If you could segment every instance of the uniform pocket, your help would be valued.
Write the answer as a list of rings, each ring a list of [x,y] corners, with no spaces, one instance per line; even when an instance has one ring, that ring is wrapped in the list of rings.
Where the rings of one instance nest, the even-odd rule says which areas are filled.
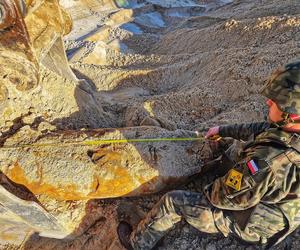
[[[285,218],[283,214],[279,208],[273,205],[267,205],[260,203],[255,207],[249,219],[247,226],[250,230],[255,232],[261,236],[262,237],[269,238],[280,231],[284,229],[286,225],[285,220]]]
[[[244,176],[242,181],[242,185],[240,190],[237,190],[231,189],[230,194],[229,192],[226,196],[226,198],[231,199],[232,199],[250,190],[252,187],[246,178],[244,180]]]

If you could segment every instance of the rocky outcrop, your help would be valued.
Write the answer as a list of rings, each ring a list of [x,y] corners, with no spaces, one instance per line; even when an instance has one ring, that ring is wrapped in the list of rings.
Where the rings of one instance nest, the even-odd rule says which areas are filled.
[[[193,174],[200,171],[203,160],[193,146],[196,142],[189,141],[125,142],[131,140],[168,138],[172,139],[196,136],[192,133],[184,133],[179,130],[172,132],[156,127],[141,127],[121,129],[109,129],[74,131],[59,131],[45,134],[32,130],[29,126],[25,126],[12,136],[5,139],[0,155],[1,171],[13,182],[26,186],[33,194],[38,195],[44,194],[50,197],[60,200],[84,200],[94,198],[107,198],[125,196],[139,195],[156,192],[168,187]],[[123,143],[109,142],[115,140],[123,140]],[[197,143],[203,144],[203,140]]]
[[[35,201],[28,201],[21,199],[14,195],[3,187],[1,182],[0,191],[0,199],[1,203],[0,214],[0,223],[1,227],[0,236],[0,240],[5,243],[6,241],[14,243],[22,241],[27,235],[33,232],[39,232],[41,236],[61,239],[66,237],[70,234],[57,220],[54,216],[49,213],[39,204]]]
[[[143,195],[168,189],[182,182],[189,176],[200,171],[204,160],[210,158],[210,152],[203,140],[188,141],[190,137],[195,137],[195,133],[179,130],[173,132],[157,127],[142,127],[119,129],[107,129],[72,131],[62,131],[50,132],[34,130],[27,126],[23,126],[17,133],[2,139],[2,145],[0,157],[1,172],[9,179],[10,183],[21,186],[26,187],[27,191],[37,197],[42,196],[48,198],[44,200],[26,202],[16,196],[10,195],[4,188],[0,194],[1,203],[5,209],[9,209],[10,213],[3,213],[1,219],[5,214],[6,220],[10,222],[6,227],[11,237],[19,235],[19,229],[38,232],[43,236],[55,238],[66,237],[74,230],[74,224],[65,223],[65,221],[57,221],[55,214],[48,213],[43,207],[47,207],[50,200],[55,201],[51,210],[56,210],[58,201],[77,201],[98,198],[106,198]],[[15,228],[14,222],[16,217],[21,219],[22,224]],[[147,142],[153,138],[158,139],[162,137],[161,141]],[[179,141],[175,139],[188,137],[187,141]],[[14,208],[14,204],[18,204],[18,209]],[[4,203],[4,196],[9,200]],[[120,140],[119,144],[113,140]],[[27,216],[24,217],[24,210]],[[3,235],[2,240],[6,240]]]

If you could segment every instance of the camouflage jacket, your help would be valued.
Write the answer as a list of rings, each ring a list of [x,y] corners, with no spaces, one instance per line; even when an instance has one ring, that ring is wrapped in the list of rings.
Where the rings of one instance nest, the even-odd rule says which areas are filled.
[[[244,138],[252,133],[256,134],[261,129],[260,133],[247,142],[241,154],[241,160],[224,176],[217,179],[205,188],[205,192],[207,197],[213,206],[222,209],[234,211],[239,211],[253,208],[259,203],[275,206],[280,209],[288,222],[288,229],[283,238],[290,232],[297,228],[300,223],[300,143],[299,134],[285,132],[277,128],[273,128],[266,124],[244,125],[235,125],[231,128],[240,128],[240,131],[230,131],[226,135],[234,134],[236,138]],[[230,130],[228,125],[226,131]],[[246,127],[250,128],[248,133]]]

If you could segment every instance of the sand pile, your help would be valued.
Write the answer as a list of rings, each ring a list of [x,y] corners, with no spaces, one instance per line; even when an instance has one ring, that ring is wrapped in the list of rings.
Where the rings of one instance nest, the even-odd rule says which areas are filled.
[[[146,125],[157,126],[172,131],[179,129],[203,131],[212,125],[259,121],[264,119],[264,99],[259,94],[259,90],[271,72],[277,67],[299,56],[300,28],[300,4],[298,0],[242,1],[212,1],[102,1],[91,0],[87,1],[60,1],[74,18],[73,30],[66,38],[65,43],[70,64],[78,78],[86,80],[77,85],[43,68],[41,85],[24,96],[16,92],[14,97],[0,121],[2,133],[13,130],[18,131],[27,124],[38,131],[59,129],[112,128]],[[72,240],[58,240],[34,235],[23,241],[21,249],[121,249],[120,245],[116,238],[115,230],[119,219],[127,215],[130,209],[136,208],[139,214],[149,210],[161,195],[153,195],[149,197],[83,201],[53,201],[52,205],[46,196],[37,196],[41,202],[46,201],[48,210],[62,221],[69,221],[75,228]],[[202,235],[189,226],[181,224],[165,238],[160,249],[245,249],[245,246],[230,238]],[[281,243],[277,248],[297,249],[299,231]],[[180,188],[198,190],[208,180],[204,179]],[[3,249],[14,248],[14,245],[5,245]],[[246,249],[258,249],[254,245]],[[138,218],[128,218],[136,222]]]

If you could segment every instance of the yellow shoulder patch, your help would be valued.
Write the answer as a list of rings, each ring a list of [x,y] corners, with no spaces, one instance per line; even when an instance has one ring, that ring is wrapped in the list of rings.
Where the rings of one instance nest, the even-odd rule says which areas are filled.
[[[241,187],[242,177],[243,179],[243,174],[233,169],[231,169],[226,180],[225,184],[230,187],[238,191],[240,191]]]

